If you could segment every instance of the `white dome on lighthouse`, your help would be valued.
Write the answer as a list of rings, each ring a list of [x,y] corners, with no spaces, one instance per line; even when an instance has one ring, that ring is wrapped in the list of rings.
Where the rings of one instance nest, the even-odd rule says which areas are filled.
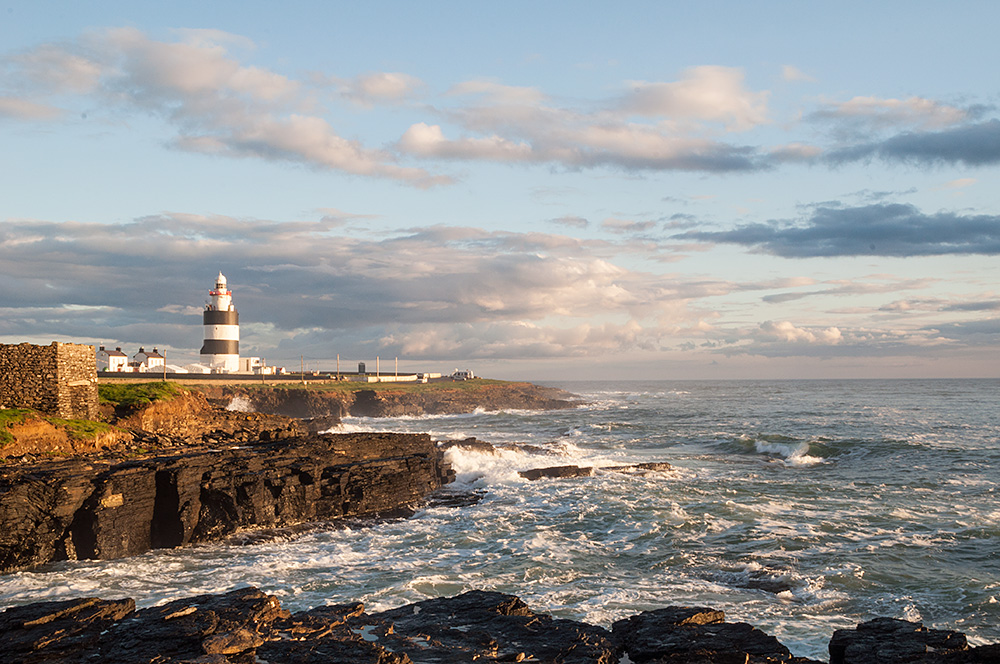
[[[216,289],[226,289],[227,285],[227,279],[220,270],[216,282]]]

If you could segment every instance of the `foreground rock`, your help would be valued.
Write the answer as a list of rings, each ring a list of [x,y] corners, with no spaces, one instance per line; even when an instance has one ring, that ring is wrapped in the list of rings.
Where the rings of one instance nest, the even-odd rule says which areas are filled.
[[[951,664],[994,664],[1000,661],[1000,644],[969,649],[965,635],[957,631],[928,629],[920,623],[888,618],[880,618],[857,625],[856,630],[836,630],[829,646],[831,664],[881,664],[885,662],[925,663],[938,662],[947,662]]]
[[[0,572],[25,569],[53,560],[109,559],[140,554],[152,548],[166,548],[219,539],[241,530],[267,528],[391,512],[414,504],[455,477],[435,444],[426,434],[359,433],[288,438],[215,448],[202,445],[135,459],[122,460],[79,457],[62,461],[0,466]]]
[[[793,657],[788,649],[775,638],[746,623],[724,623],[724,612],[706,608],[668,607],[660,610],[650,611],[614,623],[612,632],[634,663],[652,662],[705,663],[753,662],[762,664],[766,662],[792,662],[804,664],[815,660]]]
[[[82,599],[39,603],[11,608],[0,614],[0,650],[6,662],[21,664],[98,662],[220,664],[292,663],[355,664],[466,664],[473,661],[602,664],[630,661],[639,664],[818,664],[813,660],[795,657],[776,639],[744,623],[725,623],[723,612],[705,608],[671,607],[643,613],[615,623],[611,631],[588,624],[536,613],[516,596],[493,592],[472,591],[453,598],[437,598],[370,615],[359,602],[330,605],[294,614],[282,609],[277,599],[251,587],[223,594],[198,596],[136,611],[133,600]],[[925,630],[917,623],[883,619],[859,625],[857,630],[838,630],[831,644],[832,664],[982,664],[999,662],[1000,645],[969,648],[960,633]],[[930,634],[922,648],[912,648],[913,634]]]

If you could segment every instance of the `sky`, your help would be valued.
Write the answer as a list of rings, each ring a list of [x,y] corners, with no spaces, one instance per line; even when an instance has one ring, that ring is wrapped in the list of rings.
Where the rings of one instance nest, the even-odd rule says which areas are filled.
[[[203,337],[201,313],[220,270],[227,276],[240,316],[241,356],[262,356],[268,364],[322,370],[364,361],[411,371],[472,370],[483,376],[526,380],[623,379],[942,378],[1000,376],[1000,79],[994,55],[1000,4],[992,2],[367,2],[7,2],[0,11],[0,343],[71,342],[164,350],[171,365],[197,362]]]

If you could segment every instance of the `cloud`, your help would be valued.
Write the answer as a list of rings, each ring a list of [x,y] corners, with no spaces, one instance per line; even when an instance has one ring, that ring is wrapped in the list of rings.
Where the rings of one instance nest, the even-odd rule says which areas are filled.
[[[979,180],[976,178],[960,178],[946,182],[936,189],[945,190],[964,189],[978,184]]]
[[[774,340],[792,343],[820,344],[833,345],[841,342],[843,338],[841,331],[838,327],[816,328],[809,329],[795,326],[790,321],[765,321],[759,325],[756,335],[758,339],[769,340]]]
[[[903,279],[880,275],[873,275],[863,279],[849,280],[835,280],[824,282],[830,286],[819,290],[803,292],[790,292],[773,294],[762,297],[762,301],[770,303],[783,303],[818,296],[839,297],[888,293],[897,293],[901,291],[925,289],[934,283],[934,279]],[[802,278],[799,282],[780,286],[781,287],[794,287],[814,285],[816,281]]]
[[[397,145],[400,150],[417,156],[453,159],[471,159],[497,161],[532,161],[532,147],[526,144],[513,142],[496,135],[483,138],[468,138],[456,140],[445,139],[440,125],[428,125],[424,123],[418,123],[411,126],[400,139]]]
[[[1000,215],[961,215],[949,212],[926,214],[909,204],[877,204],[851,208],[818,207],[803,224],[774,222],[743,225],[731,230],[714,232],[694,231],[672,236],[676,239],[742,245],[780,256],[792,258],[846,256],[892,256],[896,257],[959,254],[995,255],[1000,253]]]
[[[817,146],[797,142],[773,147],[768,151],[774,163],[803,162],[805,163],[814,161],[822,152],[822,148]]]
[[[0,116],[20,120],[49,120],[57,118],[64,114],[63,110],[44,104],[36,103],[26,99],[10,97],[0,97]]]
[[[621,108],[627,113],[651,117],[723,123],[730,130],[743,131],[768,122],[767,92],[752,92],[744,87],[744,75],[741,69],[716,66],[700,66],[686,70],[678,82],[665,82],[628,81],[631,91],[620,100]]]
[[[253,47],[248,39],[213,30],[178,30],[181,41],[158,41],[133,28],[116,28],[85,36],[78,42],[65,45],[44,45],[5,60],[6,79],[23,94],[2,99],[0,113],[21,118],[53,118],[59,114],[44,100],[51,96],[75,94],[90,104],[97,103],[106,110],[139,111],[160,117],[176,132],[169,143],[182,150],[234,157],[290,162],[357,175],[384,178],[424,187],[450,183],[451,179],[422,169],[397,165],[397,156],[387,150],[368,148],[359,141],[343,138],[316,109],[315,94],[300,82],[264,68],[243,64],[229,53],[228,46]],[[354,79],[350,94],[365,101],[399,99],[419,84],[417,80],[398,73],[373,74]]]
[[[508,106],[537,106],[546,100],[546,95],[536,88],[528,87],[508,86],[494,81],[482,80],[472,80],[460,83],[454,86],[449,90],[448,94],[454,96],[466,96],[470,95],[483,97],[489,105]]]
[[[406,101],[424,86],[423,81],[416,77],[404,73],[394,72],[372,72],[357,77],[349,81],[341,81],[341,94],[352,101],[364,107],[368,107],[378,104],[396,104]]]
[[[196,312],[218,270],[229,276],[241,314],[247,346],[271,353],[296,337],[336,339],[345,352],[370,349],[391,330],[402,346],[416,354],[420,330],[474,329],[460,348],[475,349],[474,339],[488,342],[469,356],[486,357],[604,353],[631,343],[649,346],[659,334],[653,319],[670,311],[675,318],[687,293],[662,277],[632,272],[593,254],[609,245],[554,235],[438,226],[411,230],[375,239],[336,235],[344,213],[324,215],[321,220],[284,222],[176,213],[147,216],[122,225],[11,221],[0,227],[0,298],[9,308],[0,334],[59,334],[121,344],[156,344],[174,349],[198,348],[201,332]],[[527,325],[518,337],[491,337],[491,330],[512,329]]]
[[[944,311],[1000,311],[1000,300],[996,299],[989,300],[953,303],[944,307]]]
[[[953,126],[969,119],[969,110],[940,103],[934,100],[918,97],[911,97],[907,99],[869,97],[855,97],[845,102],[828,102],[819,110],[815,111],[807,117],[812,120],[844,120],[862,123],[874,128],[899,128],[903,126],[913,126],[925,129],[937,129]]]
[[[577,216],[569,215],[551,219],[548,221],[555,224],[583,229],[589,227],[589,221],[585,218]]]
[[[571,169],[611,167],[628,171],[665,170],[720,172],[760,170],[772,166],[772,157],[752,147],[730,144],[710,137],[719,124],[731,131],[744,131],[767,121],[766,92],[751,92],[744,87],[742,70],[719,67],[698,67],[687,71],[679,82],[630,82],[628,91],[597,103],[596,111],[556,105],[536,88],[508,86],[488,81],[470,81],[454,86],[449,95],[462,101],[458,106],[439,110],[440,116],[459,130],[425,122],[413,123],[394,147],[402,153],[424,158],[479,160],[513,163],[552,163]]]
[[[922,164],[963,164],[967,166],[988,166],[1000,163],[1000,120],[992,119],[985,122],[965,125],[939,131],[907,132],[893,136],[883,141],[865,143],[830,151],[825,156],[830,163],[838,164],[869,159],[877,157],[883,160]]]
[[[654,221],[638,221],[616,218],[608,218],[602,221],[601,227],[605,230],[613,233],[628,234],[640,234],[645,233],[657,227],[658,223]]]
[[[356,228],[349,236],[339,233],[344,221],[366,216],[330,209],[317,212],[318,220],[283,221],[168,212],[118,224],[8,220],[0,228],[0,336],[6,341],[53,338],[126,346],[157,345],[176,358],[196,359],[202,333],[198,312],[219,269],[228,276],[241,317],[241,349],[280,364],[305,355],[314,359],[392,357],[438,361],[591,358],[634,353],[662,353],[697,340],[699,352],[782,357],[837,357],[903,354],[919,349],[962,348],[989,337],[972,320],[958,326],[954,314],[996,312],[996,296],[991,294],[934,303],[917,292],[908,305],[883,310],[881,319],[892,319],[888,329],[847,325],[846,315],[875,314],[876,309],[840,314],[836,325],[797,322],[788,317],[749,325],[737,314],[738,323],[709,303],[731,294],[783,291],[816,285],[811,277],[792,277],[739,282],[639,271],[625,267],[624,257],[656,256],[656,245],[620,236],[600,241],[539,232],[520,233],[441,225],[367,234]],[[862,281],[825,281],[828,296],[927,289],[930,282],[874,275]],[[921,326],[936,312],[952,312],[939,329],[906,329],[904,320],[921,307]]]
[[[815,78],[805,73],[798,68],[792,65],[783,65],[781,71],[783,80],[793,82],[816,82]]]

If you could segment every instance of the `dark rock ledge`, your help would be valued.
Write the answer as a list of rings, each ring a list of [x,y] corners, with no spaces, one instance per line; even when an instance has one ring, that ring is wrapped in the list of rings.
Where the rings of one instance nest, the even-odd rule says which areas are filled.
[[[370,615],[359,602],[330,605],[294,614],[282,609],[277,598],[252,587],[217,595],[202,595],[136,611],[133,600],[80,599],[39,603],[11,608],[0,614],[0,650],[4,662],[15,664],[115,662],[119,663],[256,664],[324,663],[329,664],[464,664],[471,662],[702,664],[807,664],[816,660],[795,657],[776,639],[745,623],[726,623],[722,612],[704,608],[672,607],[650,611],[617,622],[609,629],[535,613],[516,596],[475,590],[453,598],[437,598]],[[923,628],[919,623],[880,619],[859,625],[856,630],[837,630],[830,645],[831,664],[984,664],[1000,662],[1000,644],[969,648],[962,633]]]
[[[87,457],[0,466],[0,573],[29,568],[52,561],[118,558],[140,554],[154,548],[171,548],[198,542],[218,540],[238,532],[390,513],[413,505],[455,478],[437,445],[425,434],[364,433],[273,438],[267,431],[262,440],[236,445],[193,445],[130,459]]]

